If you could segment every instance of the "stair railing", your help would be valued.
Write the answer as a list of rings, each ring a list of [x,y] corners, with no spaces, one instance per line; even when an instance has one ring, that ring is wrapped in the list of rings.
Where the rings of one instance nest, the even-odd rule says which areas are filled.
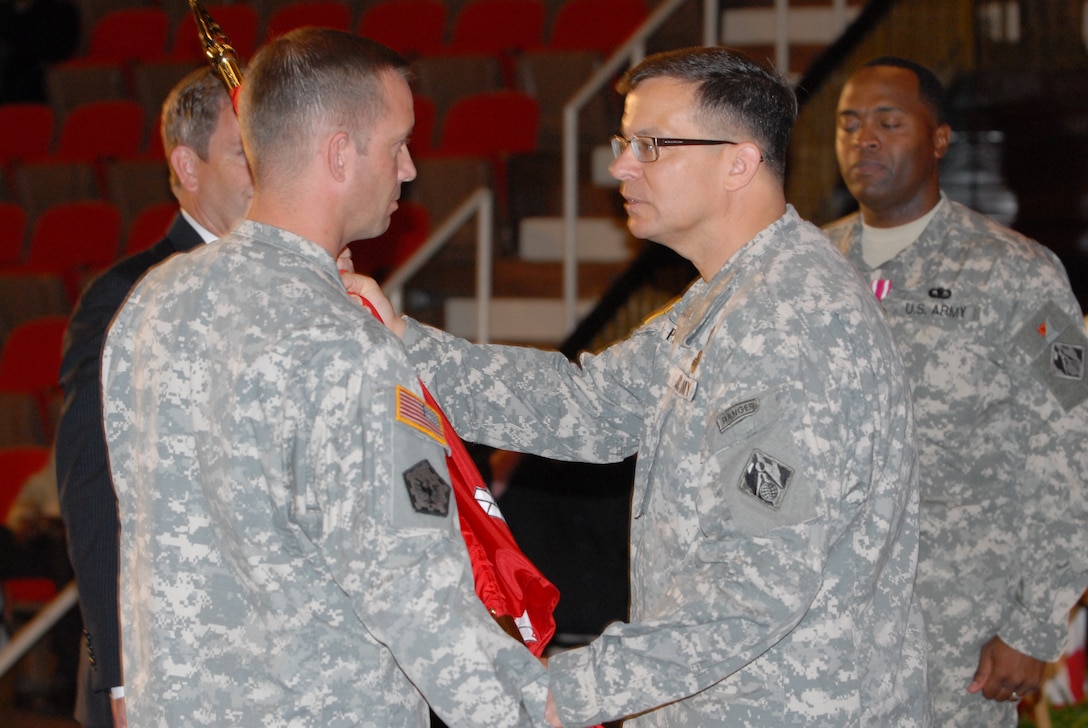
[[[0,679],[16,665],[23,656],[71,609],[76,605],[78,597],[75,583],[73,580],[62,590],[26,624],[22,627],[0,651]]]
[[[395,311],[403,311],[403,293],[407,283],[462,227],[472,216],[476,215],[476,261],[477,343],[488,343],[490,335],[490,315],[492,291],[493,251],[493,215],[494,195],[488,187],[479,187],[473,192],[431,233],[420,247],[406,262],[395,270],[382,284],[383,291],[389,299]]]

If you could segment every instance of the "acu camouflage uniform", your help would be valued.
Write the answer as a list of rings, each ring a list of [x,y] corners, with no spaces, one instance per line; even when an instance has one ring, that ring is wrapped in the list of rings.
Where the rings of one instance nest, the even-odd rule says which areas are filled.
[[[166,262],[141,281],[108,334],[104,355],[105,418],[111,466],[120,504],[122,645],[130,726],[314,726],[428,726],[427,700],[449,726],[542,726],[547,678],[540,663],[493,622],[477,597],[444,462],[443,437],[433,413],[422,406],[418,381],[406,362],[403,344],[347,296],[332,258],[319,247],[288,232],[246,221],[221,242]]]
[[[615,623],[590,645],[552,656],[548,672],[564,726],[578,726],[638,714],[626,726],[927,726],[923,624],[912,595],[917,553],[917,487],[910,403],[898,353],[872,295],[823,236],[791,210],[736,253],[711,282],[697,281],[671,309],[599,355],[582,355],[579,367],[557,354],[516,347],[476,346],[412,322],[405,337],[410,354],[468,439],[556,458],[594,462],[618,461],[637,451],[630,547],[632,600],[629,624]]]
[[[1083,319],[1060,262],[1051,251],[946,198],[917,241],[875,270],[862,261],[860,217],[850,216],[828,227],[832,239],[866,277],[891,284],[882,302],[901,350],[912,387],[918,430],[922,507],[920,563],[917,587],[926,619],[930,658],[929,675],[938,726],[1016,726],[1015,704],[988,700],[965,690],[975,674],[982,645],[996,634],[1013,648],[1042,660],[1057,659],[1067,634],[1067,613],[1088,583],[1085,484],[1088,461],[1088,386],[1084,374],[1086,339]]]

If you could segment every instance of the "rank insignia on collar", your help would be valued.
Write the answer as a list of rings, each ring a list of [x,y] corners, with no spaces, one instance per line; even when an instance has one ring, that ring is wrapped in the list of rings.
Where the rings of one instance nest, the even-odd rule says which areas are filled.
[[[404,472],[403,475],[412,507],[417,513],[444,517],[449,514],[451,490],[451,486],[444,480],[427,460],[422,460]]]
[[[739,489],[774,510],[779,510],[794,475],[794,469],[758,449],[754,449],[744,469],[738,485]]]
[[[438,412],[419,397],[409,390],[398,385],[396,389],[396,420],[432,438],[444,447],[448,444],[446,439]]]

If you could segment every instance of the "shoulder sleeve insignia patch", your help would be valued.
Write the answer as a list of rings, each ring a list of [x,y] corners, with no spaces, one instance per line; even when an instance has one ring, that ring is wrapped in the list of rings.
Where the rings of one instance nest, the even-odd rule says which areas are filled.
[[[1082,318],[1073,319],[1055,304],[1048,302],[1034,315],[1025,322],[1013,339],[1014,343],[1030,361],[1030,367],[1035,378],[1050,390],[1066,411],[1075,408],[1088,398],[1088,380],[1086,368],[1086,354],[1088,350],[1088,339]]]
[[[760,450],[754,449],[745,466],[738,485],[742,492],[754,498],[766,506],[775,510],[779,509],[791,484],[795,470]]]
[[[412,507],[417,513],[444,517],[448,515],[450,507],[451,486],[444,480],[427,460],[422,460],[404,472],[403,475]]]
[[[396,420],[435,440],[445,448],[447,444],[446,439],[438,412],[410,390],[398,385],[396,389]]]
[[[1079,381],[1084,378],[1085,347],[1063,342],[1055,342],[1052,346],[1050,359],[1054,374],[1060,378]]]

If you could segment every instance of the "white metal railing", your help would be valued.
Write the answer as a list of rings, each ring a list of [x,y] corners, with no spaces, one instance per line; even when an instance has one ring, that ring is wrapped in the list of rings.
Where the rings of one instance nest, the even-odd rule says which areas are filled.
[[[9,643],[0,650],[0,677],[6,674],[36,643],[50,629],[76,604],[78,596],[74,580],[57,594],[51,602],[40,610],[34,617],[15,634]]]
[[[489,188],[480,187],[465,199],[426,240],[420,248],[382,284],[383,291],[389,299],[395,311],[403,311],[403,293],[406,284],[450,239],[475,214],[477,223],[476,230],[477,247],[476,260],[477,343],[488,343],[490,334],[490,315],[492,291],[493,251],[493,194]]]

